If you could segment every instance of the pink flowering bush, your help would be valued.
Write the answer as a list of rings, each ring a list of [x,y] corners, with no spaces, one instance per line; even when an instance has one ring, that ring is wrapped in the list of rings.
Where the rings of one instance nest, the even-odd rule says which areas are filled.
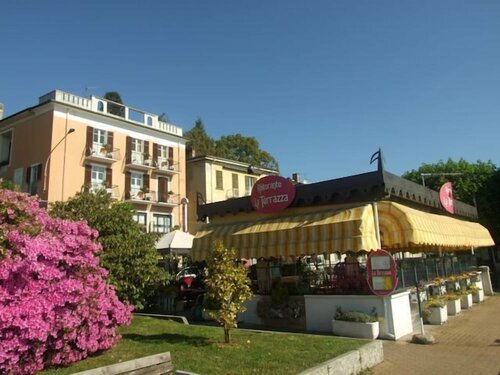
[[[40,206],[37,198],[0,188],[0,374],[31,374],[50,366],[65,365],[80,360],[97,351],[111,348],[120,338],[116,327],[130,323],[132,309],[119,301],[112,286],[106,283],[107,272],[99,266],[99,260],[96,254],[101,248],[96,241],[98,233],[88,227],[85,223],[51,218]]]

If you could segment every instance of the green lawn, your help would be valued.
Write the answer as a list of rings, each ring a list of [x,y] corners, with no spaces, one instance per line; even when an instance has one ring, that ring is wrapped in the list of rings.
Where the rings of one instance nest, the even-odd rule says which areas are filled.
[[[120,330],[123,338],[114,348],[68,367],[44,372],[41,374],[68,374],[144,356],[170,351],[175,369],[194,372],[202,375],[215,374],[295,374],[333,357],[357,348],[367,341],[326,336],[282,333],[257,332],[232,329],[232,343],[228,345],[223,344],[223,329],[218,327],[186,325],[170,321],[146,317],[135,316],[131,325]]]

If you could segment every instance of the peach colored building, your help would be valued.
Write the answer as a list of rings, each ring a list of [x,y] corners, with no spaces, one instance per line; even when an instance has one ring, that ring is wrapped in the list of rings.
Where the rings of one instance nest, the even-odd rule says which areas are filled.
[[[39,104],[0,120],[0,176],[12,181],[31,194],[38,194],[44,204],[68,199],[83,190],[106,189],[114,198],[132,203],[136,210],[135,218],[150,231],[167,232],[175,225],[182,226],[182,200],[186,195],[185,139],[181,128],[160,120],[156,115],[94,96],[87,98],[56,90],[39,98]]]

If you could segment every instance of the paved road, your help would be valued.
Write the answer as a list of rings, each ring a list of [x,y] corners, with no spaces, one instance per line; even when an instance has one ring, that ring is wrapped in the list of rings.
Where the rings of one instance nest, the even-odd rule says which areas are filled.
[[[409,343],[411,336],[396,342],[384,341],[384,362],[373,368],[373,375],[390,375],[394,374],[415,375],[442,375],[449,374],[500,375],[500,295],[489,298],[468,310],[463,310],[459,316],[449,317],[448,322],[441,326],[435,326],[425,325],[426,333],[432,334],[438,343],[431,345],[420,345]]]

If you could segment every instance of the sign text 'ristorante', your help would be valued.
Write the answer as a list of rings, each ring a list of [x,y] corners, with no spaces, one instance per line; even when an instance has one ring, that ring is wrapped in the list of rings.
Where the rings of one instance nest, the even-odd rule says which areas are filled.
[[[262,213],[272,213],[277,212],[286,208],[292,203],[295,197],[295,186],[286,178],[279,176],[267,176],[258,180],[252,188],[251,197],[251,202],[254,209]]]

